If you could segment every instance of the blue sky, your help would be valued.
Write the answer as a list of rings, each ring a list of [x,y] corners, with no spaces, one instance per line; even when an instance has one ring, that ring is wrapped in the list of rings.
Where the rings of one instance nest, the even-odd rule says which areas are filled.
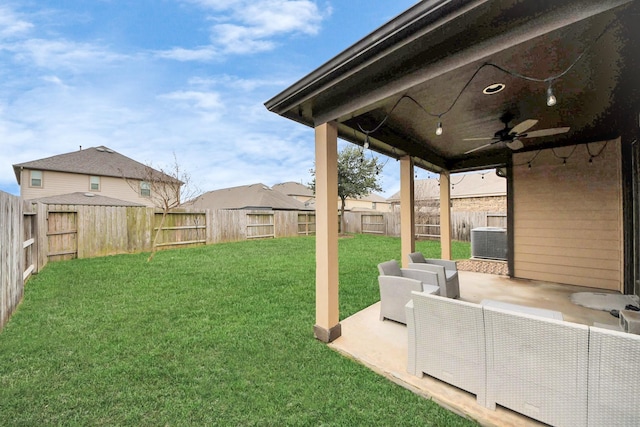
[[[415,0],[148,0],[125,1],[107,0],[11,0],[0,3],[0,190],[15,194],[20,193],[11,165],[102,144],[146,164],[164,168],[172,163],[174,151],[180,164],[202,191],[260,182],[269,185],[287,181],[310,182],[313,163],[313,130],[268,112],[263,103],[392,18],[415,4]],[[382,175],[383,195],[389,196],[399,188],[398,165],[394,159],[387,162]]]

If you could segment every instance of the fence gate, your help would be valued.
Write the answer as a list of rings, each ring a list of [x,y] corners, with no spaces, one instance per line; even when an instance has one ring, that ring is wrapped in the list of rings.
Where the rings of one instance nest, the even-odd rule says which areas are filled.
[[[49,211],[47,219],[48,225],[47,237],[48,239],[48,261],[57,261],[77,258],[77,211]]]
[[[311,235],[315,234],[316,219],[314,213],[298,213],[298,235]]]
[[[386,234],[386,223],[382,214],[378,214],[366,215],[363,214],[361,218],[361,227],[362,233]]]
[[[274,217],[273,213],[266,213],[264,214],[247,214],[247,234],[246,232],[247,239],[260,238],[275,238],[275,230]]]

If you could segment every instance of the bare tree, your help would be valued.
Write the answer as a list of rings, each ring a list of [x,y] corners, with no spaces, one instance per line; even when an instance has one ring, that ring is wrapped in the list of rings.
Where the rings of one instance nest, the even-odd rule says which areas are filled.
[[[156,208],[162,210],[162,218],[153,238],[151,254],[147,260],[149,263],[153,258],[157,250],[157,244],[167,216],[172,210],[181,206],[182,201],[186,201],[196,198],[200,193],[192,184],[190,175],[181,167],[174,151],[173,156],[174,160],[172,164],[167,167],[154,168],[149,164],[145,165],[136,178],[130,178],[125,175],[124,171],[120,171],[127,184],[137,193],[142,193],[151,200]]]

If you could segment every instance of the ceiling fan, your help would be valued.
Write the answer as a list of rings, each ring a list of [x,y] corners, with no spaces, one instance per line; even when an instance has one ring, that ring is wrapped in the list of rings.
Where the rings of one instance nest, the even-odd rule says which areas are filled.
[[[468,154],[502,142],[508,147],[513,150],[519,150],[525,146],[519,138],[528,138],[549,136],[568,132],[571,127],[563,127],[543,129],[529,132],[526,131],[537,124],[539,120],[531,119],[527,119],[512,127],[509,127],[509,122],[513,119],[513,115],[509,113],[505,113],[500,119],[505,124],[504,128],[496,132],[493,137],[465,138],[464,141],[491,141],[491,142],[467,151],[463,154]]]

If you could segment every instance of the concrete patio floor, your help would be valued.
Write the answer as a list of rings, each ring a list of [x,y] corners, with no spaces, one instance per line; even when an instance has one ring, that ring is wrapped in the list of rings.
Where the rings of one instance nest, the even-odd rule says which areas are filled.
[[[334,349],[345,355],[358,361],[386,378],[467,418],[472,419],[485,426],[541,426],[545,425],[525,416],[499,406],[493,411],[478,405],[474,395],[431,377],[426,376],[419,378],[406,373],[407,357],[407,326],[391,321],[379,321],[379,302],[341,321],[342,336],[329,345]],[[570,295],[575,292],[587,292],[600,291],[594,289],[543,282],[510,278],[503,276],[465,271],[459,271],[461,300],[479,303],[482,299],[491,299],[535,307],[550,309],[562,312],[564,320],[591,326],[594,322],[611,326],[617,328],[618,320],[607,312],[583,307],[573,304],[570,300]]]

